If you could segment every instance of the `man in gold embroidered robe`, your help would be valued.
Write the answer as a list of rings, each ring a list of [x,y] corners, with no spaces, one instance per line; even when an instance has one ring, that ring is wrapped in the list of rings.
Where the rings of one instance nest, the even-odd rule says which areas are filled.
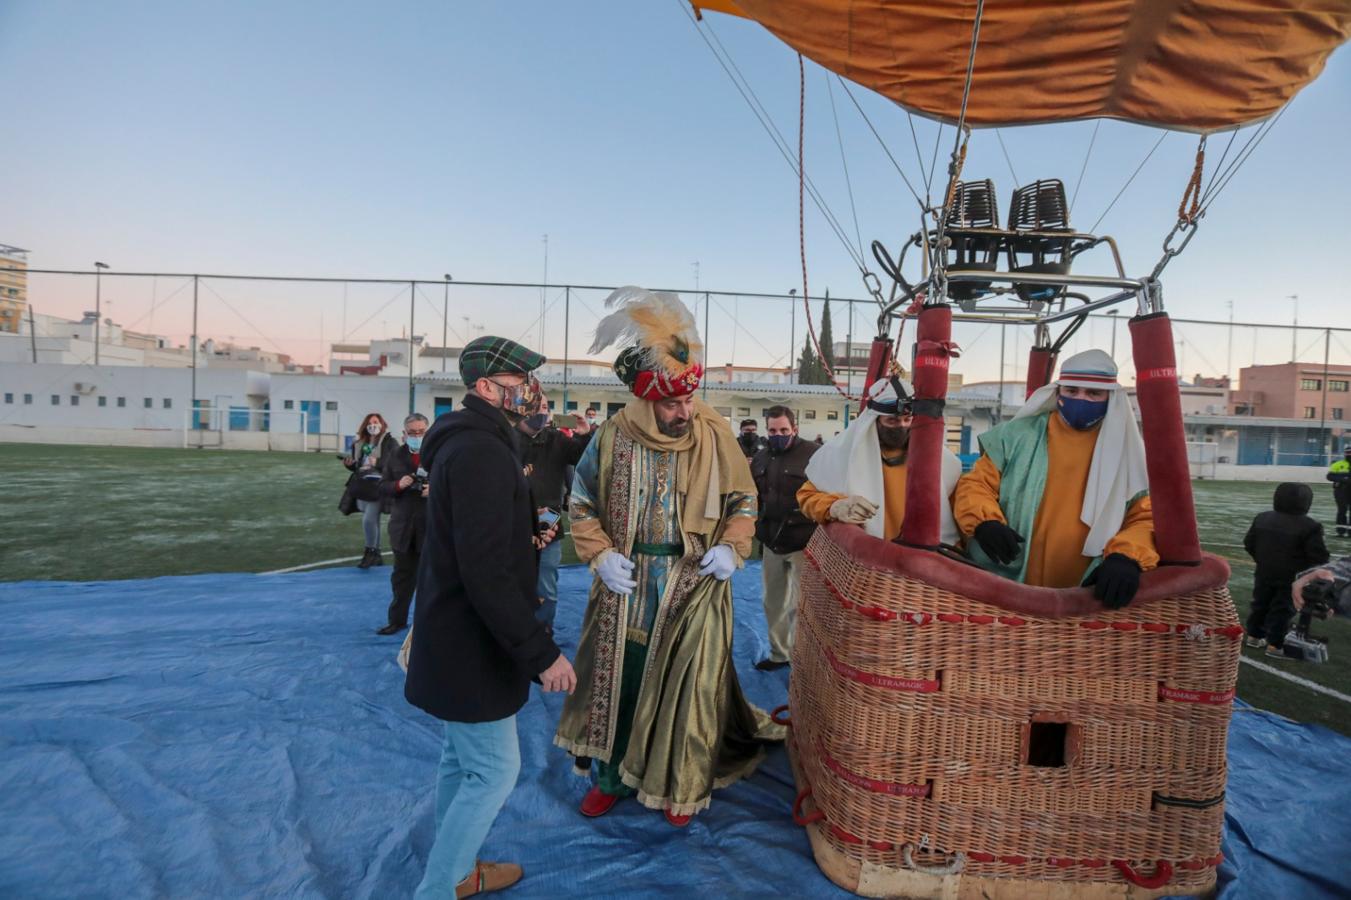
[[[598,326],[596,353],[614,339],[600,343],[608,327],[637,342],[622,353],[614,368],[638,399],[604,424],[577,465],[569,512],[577,555],[595,571],[577,656],[578,689],[566,700],[555,741],[588,767],[592,758],[599,764],[598,781],[581,803],[584,815],[604,815],[620,797],[632,795],[679,827],[709,803],[711,792],[751,772],[763,756],[763,742],[783,739],[783,729],[745,701],[731,660],[733,613],[730,577],[750,553],[756,514],[756,490],[745,459],[725,419],[693,397],[703,371],[693,357],[699,348],[692,318],[676,296],[630,288],[617,291],[606,304],[619,309]]]

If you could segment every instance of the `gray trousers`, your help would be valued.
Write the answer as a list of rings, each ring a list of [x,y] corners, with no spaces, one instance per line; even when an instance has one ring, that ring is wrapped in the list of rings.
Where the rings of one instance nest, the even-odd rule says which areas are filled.
[[[780,555],[764,547],[762,560],[763,603],[768,628],[771,660],[784,662],[790,661],[794,641],[800,593],[800,580],[804,557],[801,551]]]
[[[371,501],[357,500],[356,505],[362,513],[362,524],[365,541],[365,546],[369,548],[380,549],[380,536],[381,502],[377,500]]]

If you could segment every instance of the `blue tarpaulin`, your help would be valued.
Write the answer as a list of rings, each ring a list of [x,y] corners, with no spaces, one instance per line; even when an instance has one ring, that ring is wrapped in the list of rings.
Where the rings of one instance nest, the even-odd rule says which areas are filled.
[[[10,898],[141,897],[408,897],[418,882],[432,837],[432,777],[440,745],[439,723],[405,703],[395,655],[400,639],[376,637],[388,599],[387,569],[343,569],[284,575],[217,575],[96,583],[25,582],[0,585],[0,897]],[[600,820],[583,819],[575,809],[586,787],[550,740],[562,699],[536,691],[520,716],[523,773],[483,850],[483,857],[522,862],[527,877],[505,896],[847,896],[818,872],[805,835],[788,817],[794,791],[785,752],[777,748],[757,774],[715,795],[713,805],[682,831],[630,800]],[[1324,897],[1346,893],[1351,882],[1350,740],[1326,729],[1295,724],[1239,705],[1231,730],[1227,828],[1221,877],[1223,898]],[[785,701],[788,672],[758,673],[751,663],[767,654],[757,567],[737,574],[736,659],[746,694],[766,710]],[[560,575],[560,634],[566,653],[573,654],[590,573],[571,567]]]

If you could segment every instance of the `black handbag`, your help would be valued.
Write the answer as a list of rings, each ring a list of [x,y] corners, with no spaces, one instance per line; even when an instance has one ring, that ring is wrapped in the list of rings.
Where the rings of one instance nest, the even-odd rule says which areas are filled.
[[[353,491],[354,481],[357,477],[354,473],[349,478],[346,484],[342,495],[338,504],[338,511],[345,516],[348,516],[357,510],[356,498]]]

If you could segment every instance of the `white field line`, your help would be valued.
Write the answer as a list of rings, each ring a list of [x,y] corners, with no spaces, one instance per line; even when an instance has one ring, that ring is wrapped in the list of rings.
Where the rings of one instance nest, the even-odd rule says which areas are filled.
[[[315,562],[307,564],[291,567],[268,571],[259,573],[265,575],[286,574],[305,570],[315,568],[358,560],[362,557],[356,556],[339,558]]]
[[[1240,657],[1240,661],[1262,671],[1346,703],[1351,704],[1351,696],[1342,693],[1304,678],[1290,674],[1268,664],[1245,657]]]

